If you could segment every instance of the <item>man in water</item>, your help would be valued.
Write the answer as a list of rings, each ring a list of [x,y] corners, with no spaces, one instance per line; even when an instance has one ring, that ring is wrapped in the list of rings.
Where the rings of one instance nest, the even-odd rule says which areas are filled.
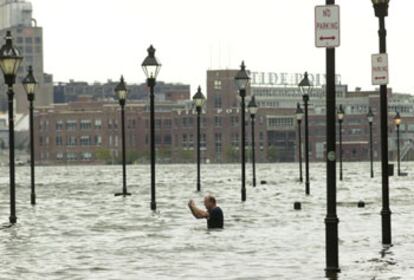
[[[194,217],[198,219],[203,219],[203,218],[207,219],[207,225],[209,229],[218,228],[223,228],[223,213],[220,207],[217,206],[215,197],[211,195],[206,195],[204,199],[204,204],[207,210],[207,211],[197,208],[193,200],[191,199],[188,204],[189,207]]]

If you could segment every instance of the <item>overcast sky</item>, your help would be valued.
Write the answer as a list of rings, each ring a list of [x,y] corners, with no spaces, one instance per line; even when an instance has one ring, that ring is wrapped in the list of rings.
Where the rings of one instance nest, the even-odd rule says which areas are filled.
[[[54,74],[55,81],[81,80],[90,82],[117,79],[123,73],[128,83],[144,82],[145,78],[140,66],[146,54],[147,47],[153,43],[163,66],[158,79],[170,82],[191,83],[193,93],[199,83],[205,88],[207,69],[238,68],[242,59],[251,71],[284,72],[293,73],[306,71],[325,74],[325,50],[314,47],[314,6],[324,4],[324,1],[296,0],[152,0],[31,0],[38,24],[44,28],[45,71]],[[370,0],[346,0],[336,2],[341,6],[341,45],[337,50],[337,73],[342,75],[342,84],[349,84],[351,89],[357,86],[367,89],[371,89],[371,54],[378,52],[378,22]],[[390,1],[389,16],[386,20],[390,66],[390,85],[395,91],[414,94],[413,52],[414,2],[410,0]]]

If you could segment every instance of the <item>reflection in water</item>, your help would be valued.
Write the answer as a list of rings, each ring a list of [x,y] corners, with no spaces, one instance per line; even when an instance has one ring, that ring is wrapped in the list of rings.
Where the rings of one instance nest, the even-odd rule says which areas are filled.
[[[240,203],[239,165],[209,165],[203,167],[203,193],[195,193],[195,166],[183,165],[159,165],[157,187],[158,210],[155,214],[149,210],[149,169],[145,166],[128,166],[128,189],[133,195],[125,198],[113,196],[123,182],[118,166],[76,167],[39,167],[37,171],[38,203],[34,208],[30,206],[29,169],[23,166],[17,169],[18,225],[0,230],[0,279],[211,279],[323,279],[325,264],[325,169],[325,164],[311,165],[312,196],[305,197],[304,186],[297,181],[297,164],[258,165],[258,180],[265,180],[268,184],[248,187],[247,202]],[[369,179],[369,163],[346,164],[344,182],[338,182],[338,203],[341,279],[414,279],[414,234],[411,227],[413,208],[412,177],[391,177],[391,203],[394,247],[381,251],[381,226],[379,213],[381,206],[381,177]],[[187,207],[188,199],[193,198],[200,205],[205,192],[212,192],[225,212],[225,230],[207,230],[205,220],[194,220]],[[8,170],[2,167],[0,181],[0,220],[8,221]],[[302,202],[302,211],[293,211],[293,201]],[[359,200],[366,201],[366,208],[356,208]]]

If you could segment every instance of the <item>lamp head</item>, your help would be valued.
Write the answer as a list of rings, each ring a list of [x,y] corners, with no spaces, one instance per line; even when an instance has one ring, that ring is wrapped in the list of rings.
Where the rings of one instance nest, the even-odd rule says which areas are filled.
[[[33,71],[32,66],[29,66],[27,76],[23,79],[22,83],[25,90],[28,96],[29,100],[33,100],[34,95],[36,86],[37,86],[37,83],[33,74]]]
[[[201,87],[199,86],[197,91],[193,97],[193,102],[197,110],[201,110],[205,103],[206,99],[202,92],[201,91]]]
[[[310,82],[308,77],[308,73],[306,71],[304,74],[304,77],[298,85],[301,91],[303,96],[309,96],[311,92],[312,88],[312,84]]]
[[[128,91],[127,92],[126,84],[125,84],[123,76],[121,76],[120,81],[116,87],[115,88],[115,92],[119,101],[121,105],[124,105],[126,100]]]
[[[251,98],[251,99],[248,105],[248,109],[251,115],[251,116],[255,116],[256,115],[258,110],[258,106],[255,100],[255,96],[253,95]]]
[[[149,79],[156,79],[159,73],[161,67],[161,63],[159,61],[155,56],[155,49],[152,45],[147,49],[148,55],[144,60],[142,64],[142,68],[148,80]]]
[[[296,116],[297,121],[302,121],[304,114],[302,107],[301,109],[300,103],[297,103]]]
[[[15,82],[15,77],[17,73],[23,59],[20,50],[13,46],[13,41],[12,36],[10,31],[7,31],[5,39],[6,39],[6,43],[0,48],[0,67],[4,75],[6,83],[10,86]]]
[[[236,85],[239,90],[240,91],[244,91],[246,90],[250,80],[250,78],[245,66],[244,61],[242,61],[242,63],[240,67],[241,68],[236,75],[235,78]]]

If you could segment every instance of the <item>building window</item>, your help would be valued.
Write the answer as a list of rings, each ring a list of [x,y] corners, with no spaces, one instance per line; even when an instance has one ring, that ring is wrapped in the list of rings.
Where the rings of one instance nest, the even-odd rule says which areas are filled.
[[[170,119],[165,119],[164,122],[164,128],[168,128],[168,129],[172,127],[172,120]]]
[[[231,143],[233,147],[238,148],[240,143],[239,133],[238,135],[238,133],[233,133],[231,137],[232,137]]]
[[[215,127],[222,127],[222,118],[218,116],[215,116]]]
[[[92,128],[92,121],[90,120],[81,120],[80,123],[80,129],[83,130],[87,130]]]
[[[91,145],[91,137],[89,136],[81,136],[80,139],[80,145],[83,146],[87,146]]]
[[[102,123],[101,119],[96,119],[95,122],[95,129],[101,129],[102,127]]]
[[[99,145],[98,146],[102,145],[102,137],[100,135],[96,135],[95,138],[95,145]]]
[[[67,146],[76,146],[77,144],[77,140],[76,136],[69,136],[67,139]]]
[[[60,131],[64,129],[64,122],[61,120],[60,120],[56,122],[56,131]]]
[[[215,80],[214,83],[214,89],[217,90],[221,90],[222,88],[222,81],[219,80]]]
[[[92,153],[88,152],[83,152],[81,155],[81,159],[83,160],[87,160],[87,161],[92,159]]]
[[[194,146],[194,144],[193,140],[194,142],[193,135],[194,134],[189,134],[188,137],[188,146],[189,148],[193,148]]]
[[[155,129],[161,129],[161,120],[160,119],[156,119],[155,122]]]
[[[58,135],[57,137],[56,135],[56,145],[59,146],[63,145],[63,140],[62,136]]]
[[[59,160],[63,160],[64,158],[64,153],[59,152],[59,153],[56,154],[56,159]]]
[[[182,137],[182,148],[186,148],[187,146],[187,134],[183,134]]]
[[[233,116],[229,119],[231,120],[231,124],[234,128],[235,127],[239,126],[239,117],[235,116]]]
[[[215,95],[214,98],[214,108],[218,109],[222,108],[222,100],[221,96],[217,95]]]
[[[77,121],[75,120],[67,120],[66,123],[66,129],[69,130],[76,130],[77,128]]]
[[[33,47],[31,46],[25,46],[25,53],[28,54],[32,54],[33,52]]]
[[[41,37],[35,37],[35,43],[37,44],[41,44],[42,42]]]
[[[69,152],[67,154],[67,160],[72,161],[77,160],[77,153]]]
[[[215,136],[215,150],[216,158],[217,160],[221,160],[222,148],[222,135],[220,133],[216,133]]]
[[[164,136],[164,144],[167,145],[171,145],[172,143],[172,136],[169,134],[165,135]]]
[[[31,37],[26,37],[25,39],[25,43],[28,44],[32,44],[33,42],[33,38]]]

